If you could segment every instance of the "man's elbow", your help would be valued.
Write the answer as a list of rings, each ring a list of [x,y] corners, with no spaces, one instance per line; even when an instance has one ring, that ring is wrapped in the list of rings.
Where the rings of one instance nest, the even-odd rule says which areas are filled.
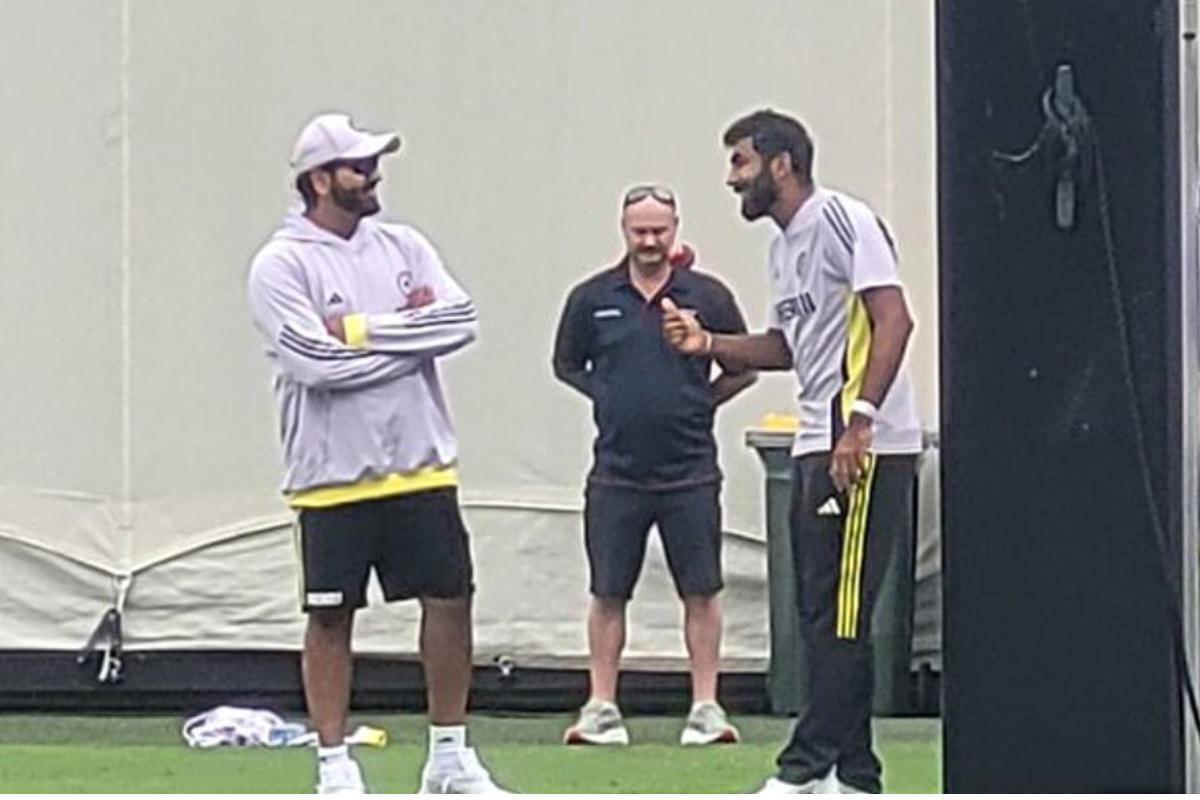
[[[893,317],[889,325],[889,330],[892,336],[902,343],[906,343],[913,333],[915,326],[914,322],[905,308],[901,308]]]
[[[477,320],[473,320],[465,326],[465,329],[463,333],[463,346],[472,343],[477,340],[479,332],[479,325]]]
[[[908,311],[907,306],[901,306],[896,323],[896,336],[902,344],[906,345],[915,329],[915,323]]]
[[[557,357],[554,357],[551,363],[553,373],[556,379],[563,383],[574,384],[573,377],[578,370],[573,369],[571,365]]]
[[[477,322],[473,321],[464,324],[449,334],[442,346],[433,348],[432,352],[428,354],[434,357],[448,355],[464,348],[477,340],[479,331]]]

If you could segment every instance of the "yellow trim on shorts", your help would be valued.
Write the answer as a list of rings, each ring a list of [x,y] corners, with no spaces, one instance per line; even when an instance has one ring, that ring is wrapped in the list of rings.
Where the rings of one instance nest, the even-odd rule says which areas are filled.
[[[289,505],[294,508],[324,508],[356,502],[441,488],[458,486],[457,470],[452,467],[428,467],[409,473],[394,473],[381,478],[370,478],[353,484],[319,487],[295,493],[288,497]]]
[[[863,476],[851,491],[849,507],[843,522],[842,539],[842,553],[838,589],[838,596],[835,632],[836,638],[853,639],[857,638],[861,600],[861,585],[867,524],[870,500],[876,469],[876,456],[868,455],[867,466]]]

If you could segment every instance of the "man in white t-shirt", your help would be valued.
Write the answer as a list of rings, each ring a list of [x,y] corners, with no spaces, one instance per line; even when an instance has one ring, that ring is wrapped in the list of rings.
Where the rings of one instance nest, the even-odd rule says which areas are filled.
[[[767,781],[761,793],[802,793],[838,788],[877,793],[881,788],[881,767],[871,745],[872,667],[869,630],[873,606],[896,536],[907,535],[912,523],[912,488],[921,435],[911,382],[901,362],[913,326],[897,271],[893,242],[883,222],[861,201],[813,184],[813,144],[803,125],[788,116],[764,109],[734,122],[722,138],[731,151],[727,184],[741,197],[741,214],[750,221],[769,215],[781,230],[770,246],[769,265],[772,297],[767,332],[749,335],[711,334],[692,315],[670,306],[664,316],[664,335],[682,352],[704,354],[752,369],[794,369],[799,382],[799,427],[793,448],[794,470],[790,523],[807,666],[806,704],[778,761],[779,773]]]

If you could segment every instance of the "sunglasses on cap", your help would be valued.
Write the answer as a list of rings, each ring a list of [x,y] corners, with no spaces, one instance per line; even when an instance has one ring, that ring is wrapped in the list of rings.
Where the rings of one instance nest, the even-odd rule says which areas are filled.
[[[668,206],[675,207],[677,201],[674,194],[669,188],[659,185],[647,184],[633,187],[626,192],[623,199],[622,208],[628,207],[650,197]]]
[[[343,167],[349,169],[363,177],[369,177],[375,174],[378,169],[378,157],[364,157],[366,158],[337,160],[328,162],[320,167],[322,169],[332,173]]]

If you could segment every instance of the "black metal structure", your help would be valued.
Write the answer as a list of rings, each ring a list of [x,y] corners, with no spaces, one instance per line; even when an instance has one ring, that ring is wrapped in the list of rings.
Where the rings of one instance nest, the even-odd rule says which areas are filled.
[[[942,468],[945,615],[944,738],[945,789],[952,792],[1179,791],[1185,787],[1184,726],[1180,681],[1181,533],[1180,182],[1180,3],[1160,0],[946,0],[938,4],[938,79]]]
[[[222,704],[265,706],[279,711],[304,709],[299,653],[292,651],[125,651],[119,681],[97,680],[103,665],[103,655],[95,652],[81,665],[73,652],[31,651],[0,651],[0,712],[197,712]],[[587,699],[587,675],[584,670],[536,668],[506,662],[475,668],[471,701],[472,708],[479,711],[516,712],[576,711]],[[356,656],[352,707],[357,710],[422,711],[425,707],[424,683],[419,662],[402,658]],[[626,671],[622,676],[620,695],[622,707],[633,713],[685,713],[690,705],[690,677],[684,672]],[[729,709],[742,713],[765,713],[769,707],[764,673],[728,673],[721,675],[721,700]]]

